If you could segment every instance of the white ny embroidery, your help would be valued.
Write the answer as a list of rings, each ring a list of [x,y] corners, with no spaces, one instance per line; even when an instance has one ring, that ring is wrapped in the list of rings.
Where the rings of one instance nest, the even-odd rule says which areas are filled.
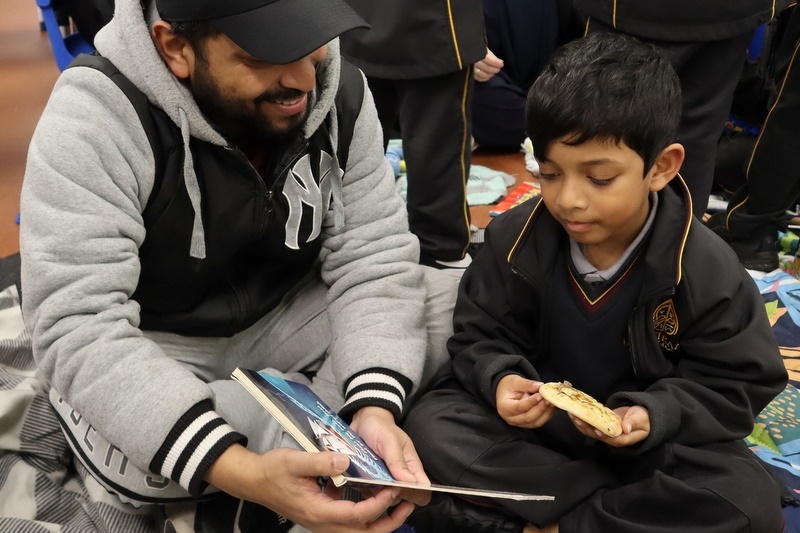
[[[289,205],[289,211],[285,227],[286,238],[285,244],[289,249],[299,250],[299,236],[304,209],[303,204],[311,208],[312,216],[312,231],[305,242],[311,242],[319,236],[323,219],[330,206],[332,193],[331,172],[333,168],[333,159],[326,151],[321,151],[319,170],[320,180],[319,184],[315,181],[308,153],[304,155],[289,172],[282,193]]]

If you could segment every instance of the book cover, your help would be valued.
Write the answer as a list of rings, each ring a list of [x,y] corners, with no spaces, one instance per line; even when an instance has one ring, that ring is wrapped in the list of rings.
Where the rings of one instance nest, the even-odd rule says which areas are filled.
[[[440,485],[427,485],[398,481],[393,478],[383,460],[331,409],[306,385],[254,370],[238,368],[231,375],[267,409],[293,438],[308,452],[332,451],[347,454],[350,460],[350,465],[345,473],[331,478],[337,487],[347,483],[371,485],[381,485],[415,489],[448,492],[466,495],[521,500],[554,500],[553,496],[538,495],[501,491],[495,491]]]
[[[499,202],[488,212],[491,217],[497,216],[529,199],[539,195],[541,191],[540,186],[533,182],[523,181],[509,192],[504,199]]]

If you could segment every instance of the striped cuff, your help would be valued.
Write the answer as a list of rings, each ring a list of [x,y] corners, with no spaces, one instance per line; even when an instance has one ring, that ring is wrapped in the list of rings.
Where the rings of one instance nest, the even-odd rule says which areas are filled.
[[[349,422],[354,413],[363,407],[376,406],[389,410],[398,421],[404,409],[406,397],[410,392],[413,385],[411,380],[400,374],[391,370],[382,368],[371,368],[354,375],[345,383],[345,403],[339,414],[342,418]]]
[[[204,400],[194,406],[182,416],[170,432],[150,464],[150,470],[171,479],[185,488],[194,496],[200,496],[207,485],[203,478],[213,462],[229,447],[236,442],[245,443],[247,438],[237,432],[214,412],[211,400]]]

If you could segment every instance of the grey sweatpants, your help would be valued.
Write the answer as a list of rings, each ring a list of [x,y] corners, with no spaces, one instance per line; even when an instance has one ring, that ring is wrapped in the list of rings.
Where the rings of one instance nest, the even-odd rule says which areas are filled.
[[[146,336],[158,344],[168,356],[186,365],[200,378],[209,384],[214,393],[215,410],[233,427],[248,438],[248,448],[259,453],[278,447],[298,447],[273,418],[242,386],[229,377],[236,366],[265,371],[308,383],[307,374],[315,373],[310,387],[332,408],[338,410],[342,405],[341,385],[335,383],[327,350],[331,340],[331,331],[327,313],[326,286],[315,270],[285,296],[279,306],[252,326],[230,338],[189,337],[166,332],[145,332]],[[100,473],[99,480],[107,489],[119,494],[122,500],[136,503],[154,501],[156,493],[159,501],[188,499],[188,493],[176,484],[139,468],[122,457],[126,472],[119,476],[120,454],[85,422],[68,429],[72,434],[68,438],[78,458],[89,472]],[[446,341],[452,333],[452,315],[458,280],[440,271],[422,266],[427,292],[425,311],[429,342],[423,377],[423,383],[447,360]],[[57,392],[51,391],[51,401],[62,418],[80,419],[80,415],[58,398]],[[155,493],[147,485],[152,482],[159,486]],[[114,450],[115,461],[109,462],[110,450]],[[91,432],[91,442],[84,438]],[[165,488],[165,483],[175,486]]]

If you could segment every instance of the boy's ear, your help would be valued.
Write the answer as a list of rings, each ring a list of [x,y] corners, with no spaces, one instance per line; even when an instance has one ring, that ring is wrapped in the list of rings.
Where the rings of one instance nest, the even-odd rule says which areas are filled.
[[[153,24],[152,31],[152,35],[157,48],[160,54],[173,74],[180,79],[187,79],[193,71],[195,58],[193,49],[187,41],[181,37],[174,34],[170,31],[170,25],[164,21],[159,20]]]
[[[662,189],[677,175],[685,157],[685,151],[683,146],[678,143],[673,143],[663,149],[657,157],[655,162],[650,171],[651,182],[650,183],[650,190],[656,192]]]

